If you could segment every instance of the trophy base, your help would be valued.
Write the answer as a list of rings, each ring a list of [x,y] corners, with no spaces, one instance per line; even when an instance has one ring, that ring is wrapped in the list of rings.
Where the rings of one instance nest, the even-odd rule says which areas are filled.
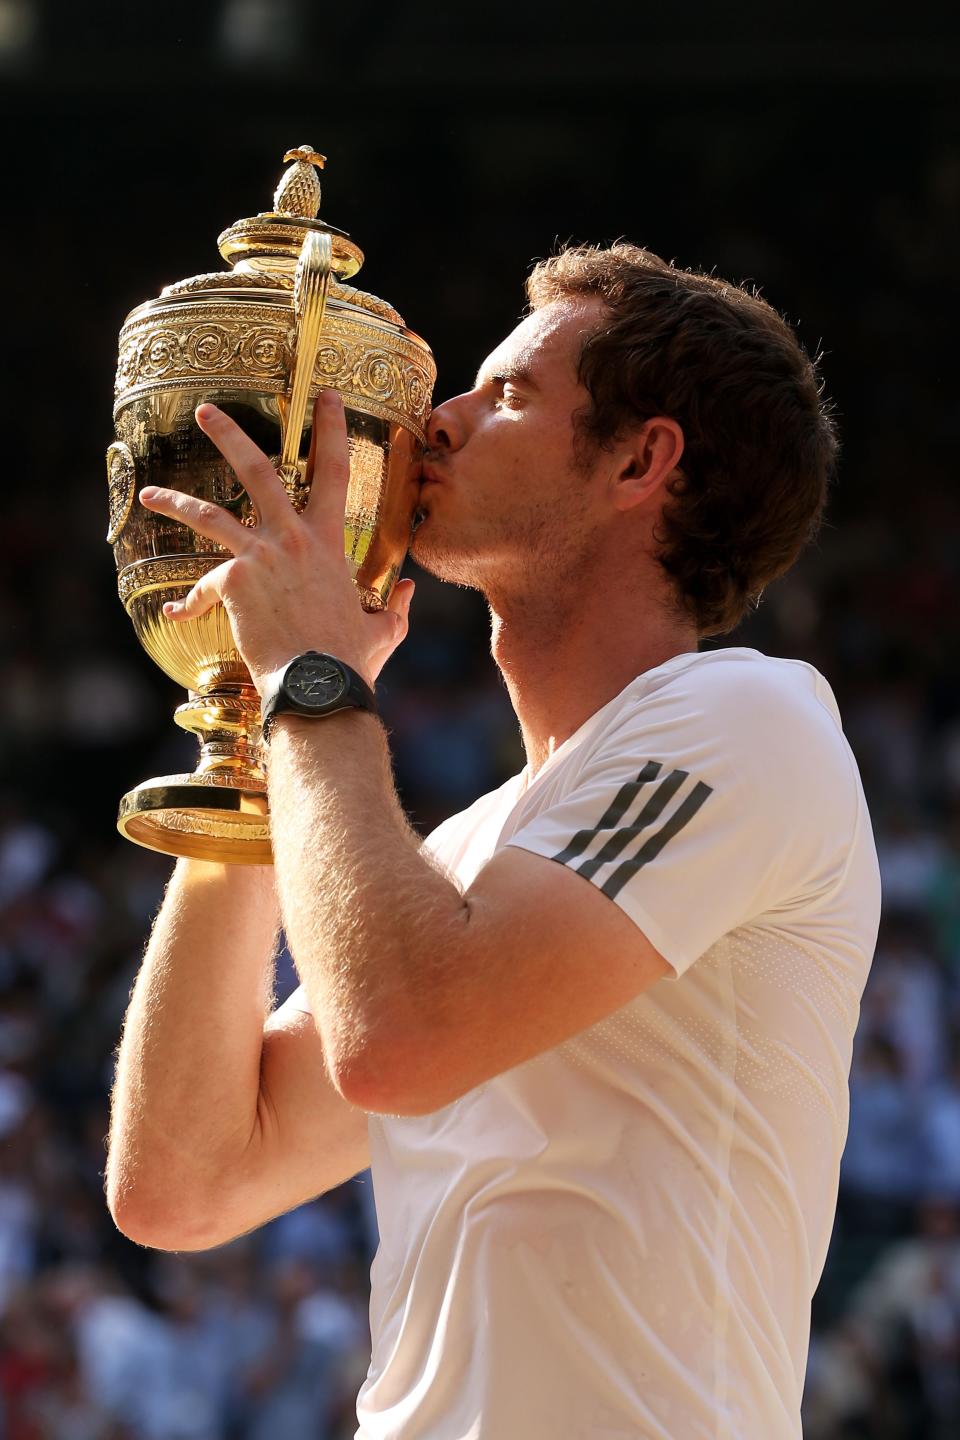
[[[160,853],[222,863],[259,865],[272,864],[272,858],[266,789],[242,783],[240,776],[228,777],[220,773],[215,781],[201,774],[183,774],[160,777],[143,783],[124,795],[120,803],[117,824],[120,833],[133,842]]]

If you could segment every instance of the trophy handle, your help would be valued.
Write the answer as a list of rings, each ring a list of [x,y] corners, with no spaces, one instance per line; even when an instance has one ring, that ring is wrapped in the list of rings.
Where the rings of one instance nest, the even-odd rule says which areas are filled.
[[[282,406],[281,456],[278,471],[297,511],[305,505],[307,492],[302,482],[299,464],[300,445],[322,328],[332,271],[333,252],[331,235],[309,231],[303,243],[294,280],[293,301],[295,333],[289,390]]]

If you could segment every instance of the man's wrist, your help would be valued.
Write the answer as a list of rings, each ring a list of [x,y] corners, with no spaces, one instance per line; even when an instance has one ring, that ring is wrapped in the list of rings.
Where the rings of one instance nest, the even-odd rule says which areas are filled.
[[[281,669],[275,670],[264,685],[261,695],[261,732],[264,743],[268,743],[275,720],[283,714],[292,714],[312,720],[326,719],[346,709],[359,708],[376,714],[376,698],[373,690],[361,674],[340,658],[325,652],[309,650],[296,655]]]
[[[387,730],[379,716],[372,710],[360,710],[355,706],[348,706],[341,710],[336,710],[329,716],[323,716],[328,724],[319,724],[308,716],[298,716],[287,711],[274,717],[267,749],[272,749],[283,733],[288,739],[303,740],[315,740],[323,734],[337,734],[342,737],[350,729],[366,729],[365,721],[370,721],[371,734],[376,730],[385,735]]]

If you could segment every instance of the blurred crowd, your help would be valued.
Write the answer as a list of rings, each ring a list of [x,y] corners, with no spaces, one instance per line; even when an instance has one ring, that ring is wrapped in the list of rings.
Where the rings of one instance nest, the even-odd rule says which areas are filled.
[[[676,113],[660,181],[637,183],[646,198],[659,193],[724,274],[762,276],[768,297],[829,332],[828,374],[847,448],[829,525],[797,569],[769,590],[743,627],[721,641],[812,661],[833,684],[871,805],[882,870],[885,912],[856,1042],[837,1226],[814,1307],[804,1420],[806,1440],[950,1440],[960,1432],[960,647],[960,499],[952,478],[959,428],[945,391],[954,364],[951,326],[938,323],[960,238],[960,142],[918,102],[912,120],[916,153],[903,165],[873,137],[839,152],[779,119],[790,162],[734,118],[716,123],[705,146],[700,115]],[[229,1245],[197,1257],[146,1252],[118,1235],[103,1202],[104,1145],[114,1053],[129,993],[171,862],[119,839],[113,825],[119,794],[146,778],[194,767],[194,744],[170,719],[182,696],[141,653],[115,594],[100,455],[106,443],[113,322],[104,324],[101,281],[71,297],[103,383],[77,373],[75,410],[55,426],[37,403],[32,360],[11,379],[12,406],[26,416],[38,477],[7,485],[0,546],[0,1440],[342,1440],[355,1434],[354,1399],[369,1357],[368,1270],[377,1237],[368,1175]],[[409,569],[418,579],[409,639],[389,664],[380,686],[402,800],[422,834],[519,769],[524,761],[515,719],[488,652],[485,609],[477,597]],[[442,310],[460,318],[445,337],[456,366],[486,318],[477,268],[506,265],[507,232],[468,223],[472,201],[452,164],[446,177],[452,208],[437,217],[457,238],[433,282],[438,350],[443,355]],[[495,149],[497,188],[527,255],[550,246],[539,209],[570,173],[564,145],[540,166],[545,139],[527,125],[495,147],[477,130],[473,149],[448,141],[484,184]],[[582,132],[571,121],[570,144],[586,147],[606,192],[614,192],[633,151],[632,131],[617,124]],[[758,186],[773,209],[768,234],[758,223],[708,230],[705,217],[727,202],[747,208]],[[278,961],[278,1000],[296,983],[287,954]],[[24,333],[33,295],[10,286]],[[33,243],[58,249],[62,231],[39,225]],[[864,239],[855,260],[841,247],[853,226]],[[509,306],[519,307],[519,275],[511,258]],[[78,225],[71,243],[103,248]],[[102,390],[102,414],[80,417]],[[47,477],[59,476],[54,520]],[[231,193],[224,215],[245,213]],[[647,218],[637,240],[657,238]]]

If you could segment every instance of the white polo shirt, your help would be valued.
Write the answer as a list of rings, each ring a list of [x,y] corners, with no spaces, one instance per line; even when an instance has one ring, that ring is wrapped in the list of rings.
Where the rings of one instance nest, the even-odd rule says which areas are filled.
[[[358,1440],[761,1440],[798,1440],[812,1296],[821,1274],[834,1218],[840,1158],[846,1136],[851,1046],[879,920],[879,877],[869,815],[831,691],[813,667],[733,648],[680,656],[637,677],[560,746],[531,782],[527,769],[438,827],[423,845],[465,890],[492,855],[513,844],[564,864],[621,906],[676,971],[598,1024],[422,1118],[369,1117],[372,1170],[381,1240],[372,1270],[372,1362],[358,1401]],[[587,967],[604,965],[600,951],[583,957]]]

